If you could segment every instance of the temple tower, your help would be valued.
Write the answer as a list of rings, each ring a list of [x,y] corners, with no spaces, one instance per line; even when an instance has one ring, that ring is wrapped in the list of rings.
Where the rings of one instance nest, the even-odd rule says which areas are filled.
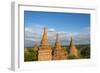
[[[52,50],[49,43],[47,34],[47,30],[48,29],[44,28],[44,32],[42,38],[38,52],[38,59],[39,61],[52,60]]]
[[[74,44],[74,43],[73,39],[74,41],[72,34],[71,37],[69,49],[69,57],[72,58],[79,58],[78,51]]]
[[[38,51],[38,47],[36,42],[34,42],[33,51]]]
[[[55,46],[53,50],[53,60],[60,60],[67,59],[67,53],[61,46],[61,45],[58,33],[56,35],[56,39]]]

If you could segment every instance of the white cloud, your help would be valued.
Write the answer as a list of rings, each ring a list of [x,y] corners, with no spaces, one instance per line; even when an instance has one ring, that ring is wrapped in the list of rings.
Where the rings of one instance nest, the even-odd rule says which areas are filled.
[[[57,31],[53,28],[51,28],[47,30],[49,31],[47,32],[55,32]]]
[[[48,36],[49,42],[54,44],[56,39],[56,33],[58,33],[61,41],[63,45],[64,44],[69,44],[70,40],[70,33],[73,33],[74,38],[74,42],[77,43],[87,43],[85,42],[89,43],[90,41],[90,28],[89,27],[85,27],[87,28],[83,28],[81,31],[77,32],[70,32],[58,31],[53,28],[48,28]],[[37,26],[39,25],[32,27],[26,27],[25,30],[25,41],[26,47],[28,45],[29,46],[33,46],[34,41],[38,42],[39,45],[42,38],[43,32],[43,28],[45,27],[41,26]]]
[[[26,27],[25,30],[25,43],[29,44],[29,45],[31,44],[26,42],[30,42],[33,43],[35,41],[40,42],[42,35],[42,31],[44,30],[40,29],[40,26],[39,28],[36,26],[32,27]]]
[[[79,32],[78,33],[78,34],[74,36],[75,43],[76,42],[81,44],[82,42],[83,44],[86,43],[90,43],[90,27],[86,27],[84,28]]]

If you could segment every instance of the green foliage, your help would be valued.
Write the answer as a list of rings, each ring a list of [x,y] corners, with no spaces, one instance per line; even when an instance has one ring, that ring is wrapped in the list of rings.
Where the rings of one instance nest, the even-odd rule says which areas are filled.
[[[88,46],[81,48],[80,51],[81,58],[90,58],[90,46]]]
[[[67,45],[65,49],[68,53],[68,59],[85,59],[90,58],[90,44],[86,44],[84,45],[75,45],[78,51],[78,53],[79,57],[76,57],[72,55],[69,55],[69,49]]]
[[[75,45],[79,53],[78,52],[79,56],[78,57],[71,55],[69,55],[69,46],[61,46],[63,47],[65,51],[68,56],[68,57],[65,58],[68,59],[86,59],[90,58],[90,45],[88,44],[84,45]],[[26,49],[29,51],[25,52],[24,53],[24,59],[25,63],[27,61],[37,61],[38,59],[38,52],[37,51],[33,51],[33,47],[32,49],[31,47]],[[53,47],[52,48],[53,50]]]
[[[33,49],[28,49],[28,52],[24,52],[24,61],[36,61],[37,59],[37,52],[32,50]]]
[[[68,58],[69,59],[78,59],[80,58],[73,55],[69,55]]]

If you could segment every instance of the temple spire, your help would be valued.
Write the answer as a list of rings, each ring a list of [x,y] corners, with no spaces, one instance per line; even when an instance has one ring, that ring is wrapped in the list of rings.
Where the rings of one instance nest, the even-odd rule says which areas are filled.
[[[55,48],[56,49],[61,49],[61,45],[59,37],[59,34],[57,32],[56,37]]]
[[[44,28],[44,30],[42,38],[38,52],[38,60],[41,61],[48,60],[52,60],[52,50],[50,45],[49,44],[47,33],[47,28]]]
[[[67,58],[67,53],[64,49],[64,48],[61,47],[60,39],[59,38],[59,34],[57,32],[56,37],[56,39],[55,46],[53,50],[53,60],[62,60]]]
[[[74,42],[73,35],[71,33],[71,37],[70,40],[71,38],[70,43],[69,49],[71,50],[69,50],[70,54],[68,55],[73,56],[77,58],[78,58],[78,51],[74,44]]]
[[[39,51],[38,50],[37,42],[34,42],[33,50],[35,51]]]
[[[72,49],[76,49],[75,48],[74,42],[73,39],[74,41],[73,36],[73,34],[71,34],[71,38],[69,39],[71,39],[70,43],[70,48]],[[74,47],[74,48],[71,48],[72,47]]]
[[[47,28],[45,26],[44,30],[43,35],[41,42],[41,46],[44,45],[49,45],[47,33]]]

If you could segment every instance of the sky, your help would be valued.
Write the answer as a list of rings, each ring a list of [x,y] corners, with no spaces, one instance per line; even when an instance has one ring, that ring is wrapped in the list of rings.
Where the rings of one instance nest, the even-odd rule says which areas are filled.
[[[52,46],[55,42],[56,37],[55,39],[56,32],[57,33],[59,33],[60,40],[62,44],[67,45],[69,44],[70,40],[70,36],[71,32],[73,34],[74,42],[77,44],[89,44],[90,42],[90,14],[76,13],[66,13],[62,12],[64,13],[58,12],[48,12],[32,11],[24,11],[24,17],[25,33],[25,47],[32,47],[34,45],[34,41],[36,41],[38,44],[39,46],[42,36],[43,32],[43,28],[46,27],[47,27],[48,31],[48,36],[50,44],[52,44]]]

